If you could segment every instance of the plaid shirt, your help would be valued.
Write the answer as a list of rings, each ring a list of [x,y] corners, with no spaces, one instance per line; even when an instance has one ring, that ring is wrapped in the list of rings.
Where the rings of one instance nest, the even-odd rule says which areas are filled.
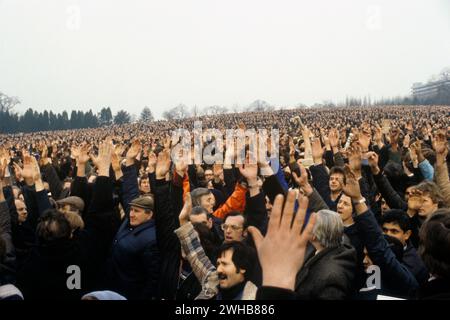
[[[202,291],[195,299],[212,299],[219,293],[218,286],[219,282],[217,269],[216,268],[205,254],[204,250],[201,244],[198,234],[195,230],[191,222],[187,222],[175,231],[181,243],[181,247],[186,259],[190,264],[195,275],[200,282],[202,287]]]

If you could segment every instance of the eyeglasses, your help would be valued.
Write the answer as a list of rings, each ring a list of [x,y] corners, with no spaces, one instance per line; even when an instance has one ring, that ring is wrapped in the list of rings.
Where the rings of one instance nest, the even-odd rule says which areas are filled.
[[[235,225],[231,225],[223,224],[222,223],[221,228],[224,232],[225,231],[229,228],[230,228],[234,231],[237,231],[243,228],[242,226]]]

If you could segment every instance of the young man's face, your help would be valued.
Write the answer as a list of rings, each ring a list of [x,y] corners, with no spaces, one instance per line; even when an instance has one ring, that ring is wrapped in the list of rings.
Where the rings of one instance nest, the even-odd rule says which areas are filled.
[[[397,239],[401,242],[403,246],[405,246],[408,240],[411,235],[411,230],[407,230],[406,232],[401,229],[399,225],[393,222],[385,222],[387,223],[383,223],[382,229],[383,229],[384,234],[391,236]]]
[[[213,209],[215,204],[215,199],[213,194],[211,193],[210,193],[207,195],[201,196],[200,201],[200,205],[205,209],[211,214],[213,213]]]
[[[422,196],[422,204],[418,211],[418,214],[422,217],[426,218],[428,217],[438,209],[438,204],[433,202],[431,198],[427,195],[425,194],[423,195]]]
[[[337,205],[337,212],[340,216],[344,224],[350,224],[352,221],[352,213],[353,209],[352,205],[351,198],[346,195],[342,195]]]
[[[228,289],[236,285],[245,281],[244,275],[246,271],[242,269],[237,272],[237,269],[232,260],[233,254],[233,250],[230,249],[222,253],[222,254],[217,260],[217,270],[219,278],[219,285],[221,289]]]
[[[330,190],[333,192],[338,192],[342,190],[343,178],[344,178],[342,174],[336,173],[332,173],[334,174],[330,175],[329,184]]]
[[[224,232],[224,242],[238,241],[242,241],[244,238],[244,217],[240,215],[238,216],[233,216],[227,217],[222,226],[222,228]]]
[[[130,226],[135,227],[136,227],[148,221],[152,218],[152,213],[146,212],[145,209],[138,207],[131,206],[130,211]]]
[[[190,214],[189,219],[192,224],[204,224],[210,229],[211,229],[213,224],[211,218],[208,218],[206,214],[200,214],[196,215],[191,215]]]
[[[142,179],[140,182],[140,186],[139,184],[140,191],[146,194],[151,192],[149,179],[147,178],[148,179]]]

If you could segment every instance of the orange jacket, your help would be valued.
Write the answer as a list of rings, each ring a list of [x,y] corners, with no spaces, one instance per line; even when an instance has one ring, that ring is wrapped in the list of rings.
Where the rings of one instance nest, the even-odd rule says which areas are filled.
[[[213,215],[218,218],[223,219],[229,212],[234,211],[244,212],[245,207],[246,203],[246,196],[247,188],[243,187],[240,183],[236,183],[234,191],[231,195],[226,201],[226,202],[213,212]]]
[[[229,212],[234,211],[244,212],[245,207],[246,203],[246,196],[247,188],[243,187],[240,183],[236,183],[235,190],[231,195],[226,201],[226,202],[213,212],[213,215],[218,218],[223,219]],[[188,174],[186,173],[183,178],[183,203],[185,198],[186,193],[190,192],[190,186]]]

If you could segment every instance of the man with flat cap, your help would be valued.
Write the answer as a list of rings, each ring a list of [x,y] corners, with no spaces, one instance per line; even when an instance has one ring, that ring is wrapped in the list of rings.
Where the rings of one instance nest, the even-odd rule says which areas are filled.
[[[160,255],[157,247],[155,222],[153,218],[154,202],[153,198],[149,196],[141,196],[131,201],[126,208],[126,217],[115,237],[113,241],[111,259],[109,267],[109,281],[111,289],[126,297],[128,299],[153,299],[157,298],[157,285],[159,276],[160,264]]]
[[[67,220],[68,220],[72,230],[72,232],[84,229],[85,224],[82,218],[82,213],[84,209],[85,205],[83,199],[79,197],[75,196],[69,196],[71,197],[64,198],[60,200],[56,201],[57,206],[59,211],[63,213]]]

